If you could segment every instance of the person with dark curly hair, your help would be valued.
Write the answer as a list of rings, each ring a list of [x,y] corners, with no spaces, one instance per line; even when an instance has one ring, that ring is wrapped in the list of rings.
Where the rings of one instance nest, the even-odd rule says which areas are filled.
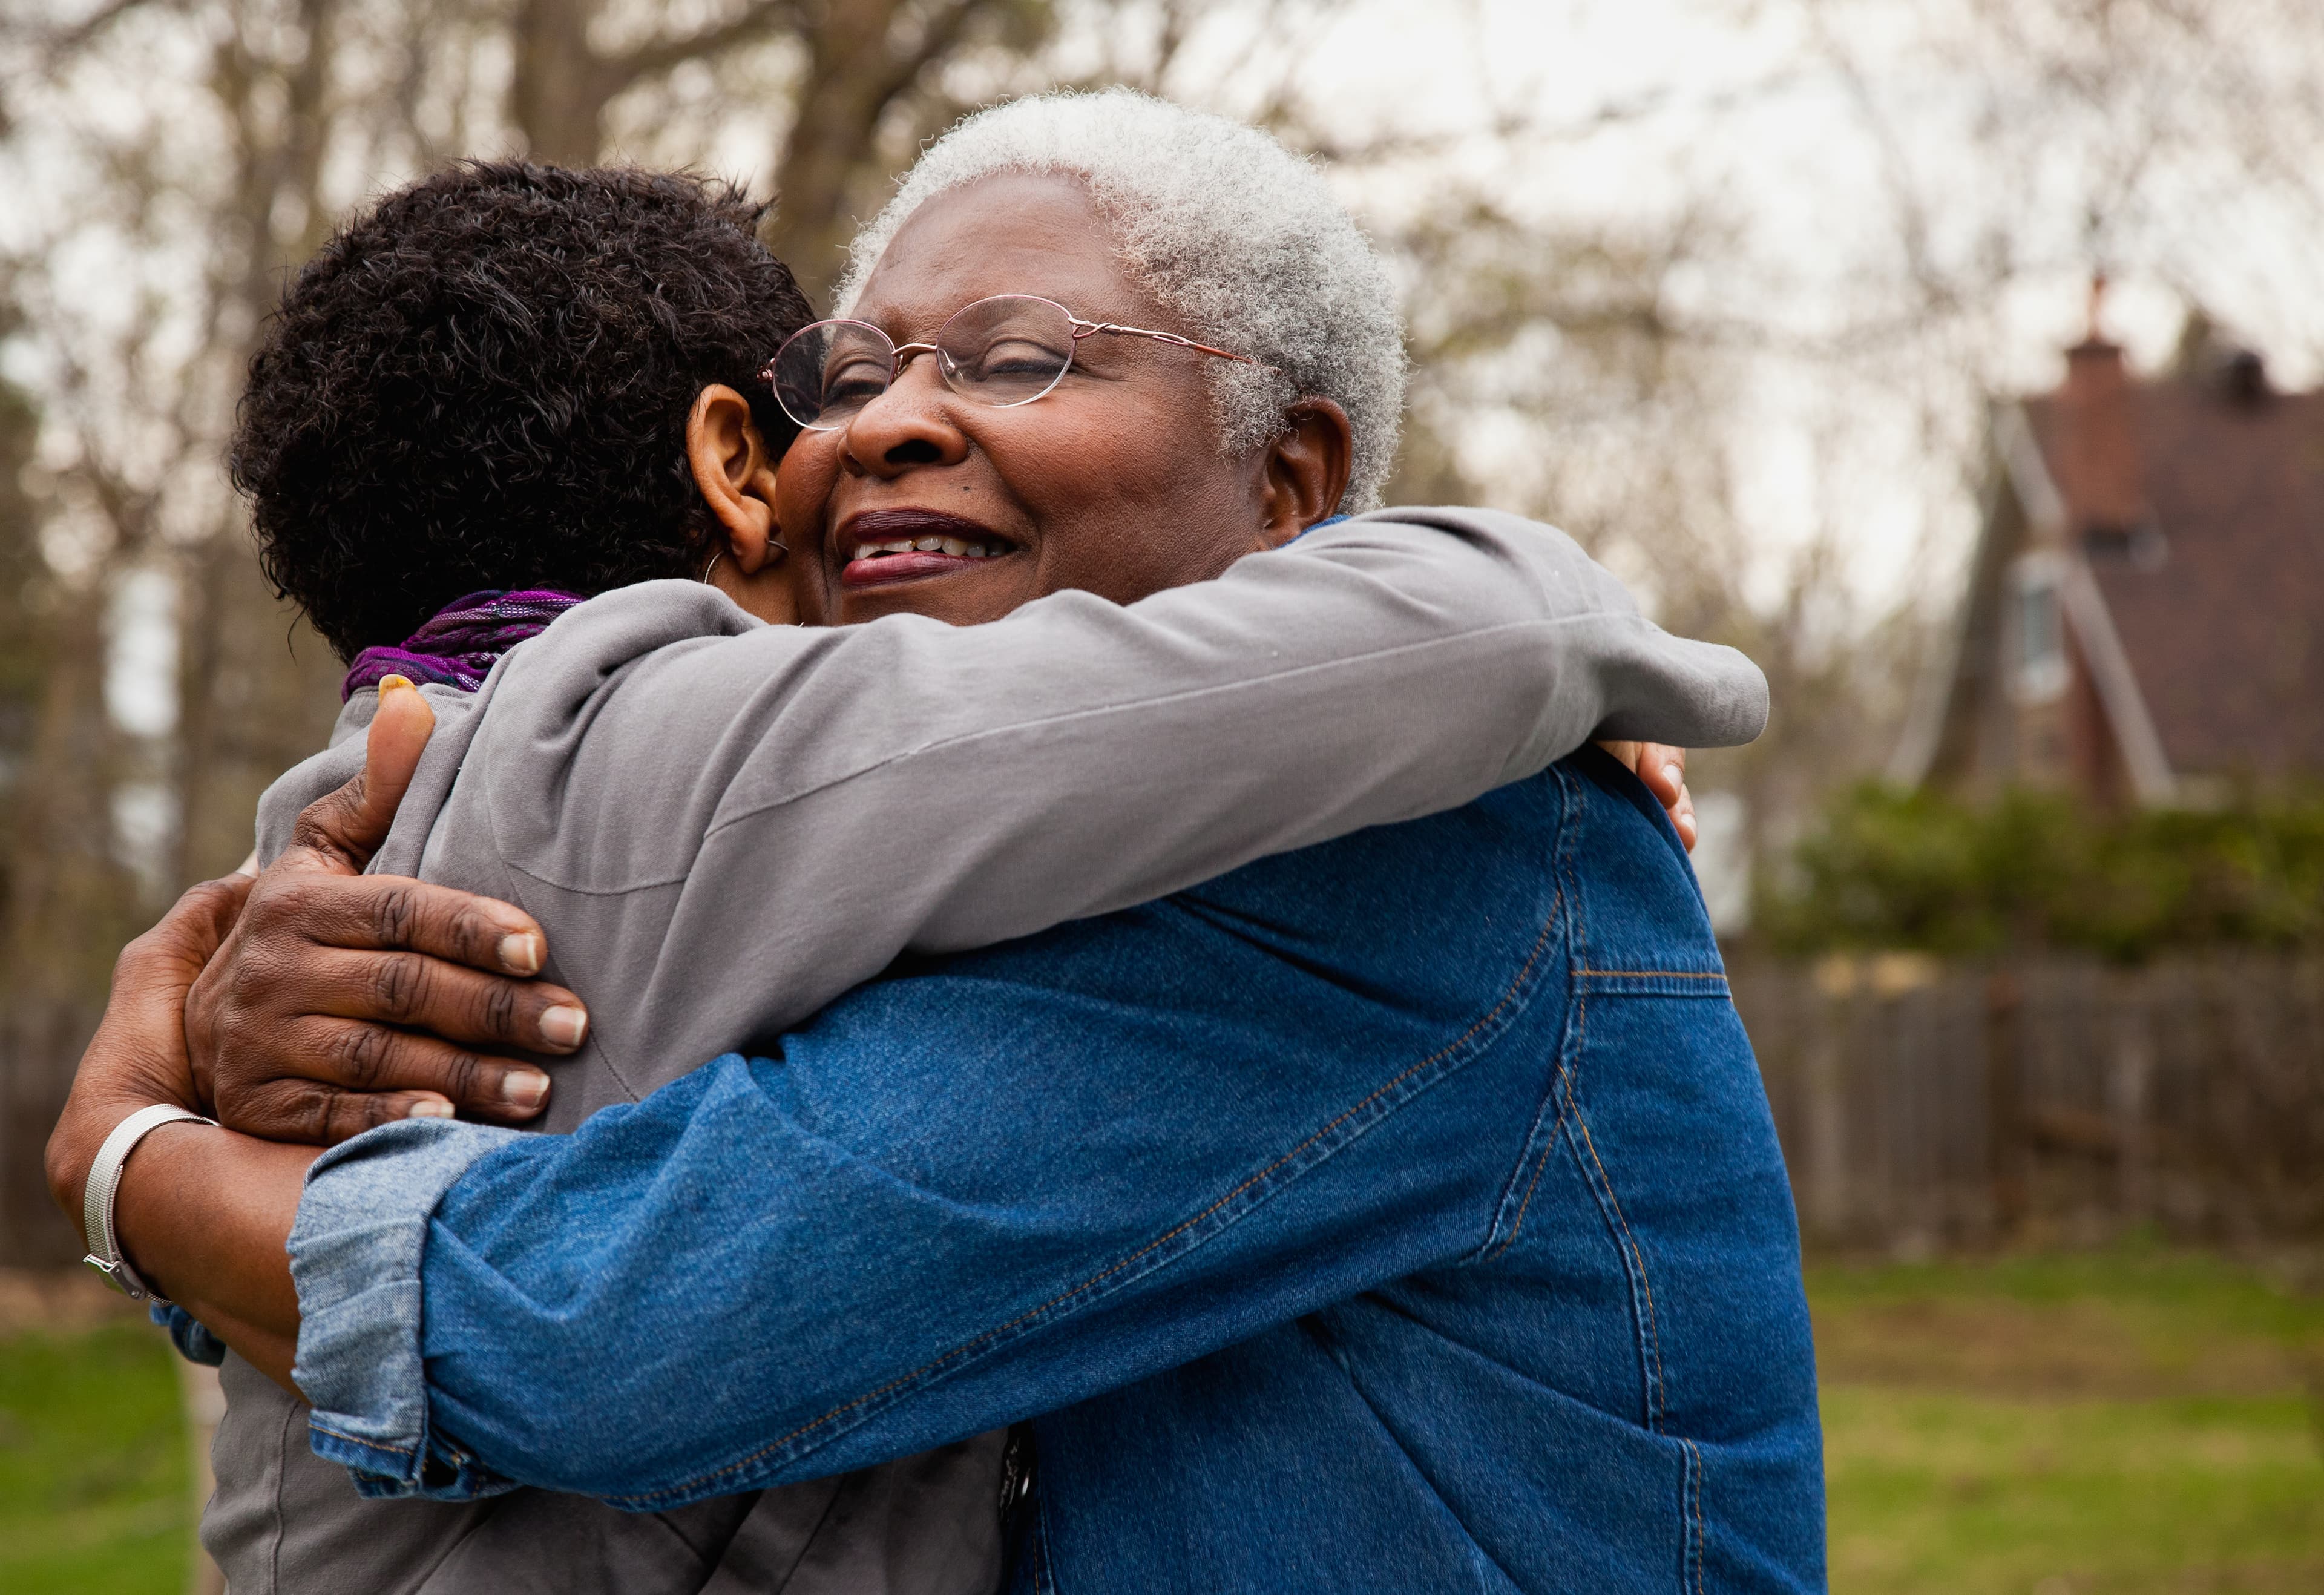
[[[756,237],[768,207],[733,187],[684,174],[631,170],[568,171],[524,161],[465,162],[392,194],[338,230],[293,278],[252,363],[229,454],[230,478],[250,501],[263,569],[344,659],[405,640],[463,594],[530,589],[588,595],[652,578],[701,576],[717,529],[686,459],[686,433],[698,397],[715,384],[745,397],[751,419],[776,456],[798,430],[754,373],[813,313],[789,272]]]
[[[1307,306],[1242,352],[1157,299],[1073,183],[977,189],[1015,207],[991,228],[956,205],[881,252],[927,302],[783,336],[784,290],[723,191],[688,179],[473,166],[383,202],[296,281],[254,374],[235,459],[273,573],[352,661],[337,744],[269,789],[259,828],[267,870],[197,984],[151,1029],[145,968],[214,891],[134,948],[49,1160],[58,1200],[104,1217],[90,1258],[134,1293],[151,1277],[185,1305],[180,1344],[229,1357],[218,1496],[204,1528],[235,1590],[991,1590],[1027,1517],[1027,1420],[1085,1394],[1103,1359],[995,1397],[982,1340],[782,1434],[769,1392],[839,1386],[1095,1248],[1173,1196],[1171,1148],[1204,1139],[1151,1115],[1180,1101],[1220,1133],[1268,1139],[1293,1060],[1329,1095],[1387,1056],[1341,1011],[1259,1047],[1211,1045],[1277,1013],[1263,982],[1298,973],[1337,1000],[1412,1001],[1423,1029],[1455,1017],[1489,971],[1446,951],[1443,1001],[1385,976],[1318,977],[1314,947],[1371,945],[1313,883],[1394,898],[1406,942],[1421,905],[1465,915],[1449,880],[1530,894],[1545,770],[1595,733],[1701,744],[1748,740],[1765,716],[1765,682],[1740,655],[1662,634],[1570,539],[1489,511],[1335,512],[1377,492],[1395,406],[1334,389],[1400,370],[1393,314],[1369,317],[1363,364],[1298,363],[1336,312]],[[330,1294],[372,1268],[506,1265],[508,1246],[455,1239],[433,1201],[489,1148],[575,1148],[659,1133],[684,1090],[749,1113],[761,1088],[791,1117],[711,1185],[685,1173],[720,1133],[632,1162],[601,1184],[609,1202],[642,1179],[697,1226],[769,1254],[745,1272],[653,1258],[660,1228],[613,1231],[584,1211],[530,1224],[565,1188],[510,1184],[486,1203],[538,1269],[495,1310],[548,1319],[528,1342],[415,1341],[412,1286]],[[472,1406],[405,1396],[436,1360],[481,1354],[508,1388],[650,1303],[658,1330],[561,1378],[521,1489],[461,1443]],[[401,954],[414,1026],[382,1030],[370,949],[406,940],[453,888],[501,899],[493,932],[448,940],[523,987]],[[1343,269],[1377,270],[1313,174],[1277,152],[1236,191],[1285,213],[1268,258],[1329,244]],[[567,1448],[684,1468],[724,1414],[753,1426],[743,1462],[641,1493],[555,1471]],[[1606,809],[1674,890],[1689,884],[1673,849],[1592,752],[1559,802]],[[400,881],[405,908],[292,955],[254,951],[380,883],[330,879],[351,861]],[[1295,880],[1323,941],[1261,901],[1207,909],[1155,901],[1237,871],[1246,891]],[[798,447],[748,375],[812,334],[810,383],[783,404],[818,443]],[[1289,384],[1265,428],[1208,390],[1211,355]],[[131,1042],[143,1059],[188,1058],[175,1111],[122,1077],[108,1059]],[[1013,941],[1016,974],[961,985],[922,960]],[[1200,1055],[1212,1087],[1148,1097],[1141,1064]],[[278,988],[357,981],[277,1021],[252,1023]],[[822,567],[794,594],[783,530],[811,536]],[[225,1124],[171,1129],[130,1164],[137,1136],[197,1104]],[[782,1034],[824,1010],[844,1060]],[[639,1274],[558,1259],[633,1242]],[[883,1026],[878,1004],[900,992],[927,999],[926,1018]],[[824,1316],[815,1304],[842,1275],[878,1283]],[[1250,1276],[1306,1288],[1338,1276],[1303,1263]],[[803,1317],[771,1342],[751,1338],[771,1301]],[[293,1210],[302,1326],[280,1271]],[[1032,1069],[1030,1091],[984,1080],[995,1061]],[[341,1206],[360,1166],[397,1182]],[[740,1083],[743,1046],[789,1056]],[[1533,909],[1464,918],[1497,938]],[[775,1231],[794,1199],[832,1222]],[[1044,1231],[1046,1201],[1095,1204]],[[1482,1087],[1508,1113],[1539,1093]]]

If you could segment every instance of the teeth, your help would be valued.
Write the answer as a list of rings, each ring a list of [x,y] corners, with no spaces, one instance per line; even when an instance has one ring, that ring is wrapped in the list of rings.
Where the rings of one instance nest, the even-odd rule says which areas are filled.
[[[854,549],[853,558],[862,559],[890,554],[940,551],[954,558],[984,558],[995,557],[1005,551],[1005,547],[997,547],[951,538],[930,537],[915,539],[897,539],[881,542],[859,542]]]

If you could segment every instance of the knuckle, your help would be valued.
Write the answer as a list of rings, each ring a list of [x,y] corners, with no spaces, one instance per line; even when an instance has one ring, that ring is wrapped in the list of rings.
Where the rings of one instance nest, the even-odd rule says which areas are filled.
[[[402,1022],[410,1020],[424,1004],[428,982],[422,963],[408,956],[387,956],[374,960],[369,965],[373,1000],[383,1016]]]
[[[231,880],[220,879],[201,882],[189,889],[180,900],[180,909],[206,916],[217,915],[232,907],[243,893],[243,888]]]
[[[295,1082],[286,1093],[284,1122],[295,1139],[315,1144],[327,1144],[337,1093],[314,1082]]]
[[[481,1002],[482,1018],[486,1033],[499,1039],[516,1041],[522,1004],[519,1001],[519,988],[508,982],[493,981],[485,987]]]
[[[281,1082],[271,1082],[244,1092],[230,1102],[223,1099],[215,1103],[216,1115],[226,1128],[240,1133],[268,1139],[285,1139],[296,1133],[287,1092]]]
[[[294,824],[292,845],[327,851],[337,850],[337,829],[355,808],[360,796],[362,779],[360,775],[309,803],[300,813]]]
[[[483,1081],[483,1062],[472,1053],[456,1052],[447,1062],[438,1088],[456,1102],[473,1102],[478,1100]]]
[[[281,925],[289,911],[302,899],[305,894],[295,881],[263,882],[252,895],[244,910],[244,920],[254,931],[272,933]]]
[[[356,1090],[374,1089],[385,1074],[391,1057],[392,1034],[367,1024],[345,1026],[337,1033],[333,1053],[337,1073],[343,1083]]]
[[[372,899],[370,908],[374,931],[384,945],[398,946],[408,945],[418,918],[418,906],[410,887],[398,885],[378,891]]]
[[[480,968],[500,968],[497,948],[505,933],[503,928],[482,914],[470,910],[464,910],[457,915],[452,932],[463,962]]]

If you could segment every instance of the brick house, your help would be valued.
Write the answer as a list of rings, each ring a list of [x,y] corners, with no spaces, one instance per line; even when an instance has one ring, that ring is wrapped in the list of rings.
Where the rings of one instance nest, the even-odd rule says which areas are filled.
[[[2210,805],[2242,787],[2324,779],[2324,393],[2275,392],[2257,355],[2224,346],[2197,318],[2171,370],[2149,381],[2131,377],[2119,347],[2097,335],[2094,295],[2092,336],[2068,352],[2066,379],[2055,392],[1993,407],[1984,521],[1950,642],[1925,685],[1890,774],[1901,781],[1977,793],[2014,784],[2074,790],[2101,804]]]

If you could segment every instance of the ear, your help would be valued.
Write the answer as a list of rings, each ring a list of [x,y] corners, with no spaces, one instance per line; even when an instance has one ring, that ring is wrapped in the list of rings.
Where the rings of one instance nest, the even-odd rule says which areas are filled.
[[[775,460],[752,415],[748,401],[730,386],[711,383],[699,392],[687,419],[685,447],[693,476],[706,505],[724,534],[724,554],[742,576],[752,576],[781,560],[786,551],[777,530]]]
[[[1353,432],[1342,406],[1326,398],[1302,399],[1286,409],[1285,429],[1266,447],[1261,459],[1262,530],[1258,546],[1270,549],[1288,541],[1314,524],[1335,513],[1345,493],[1351,468]]]

